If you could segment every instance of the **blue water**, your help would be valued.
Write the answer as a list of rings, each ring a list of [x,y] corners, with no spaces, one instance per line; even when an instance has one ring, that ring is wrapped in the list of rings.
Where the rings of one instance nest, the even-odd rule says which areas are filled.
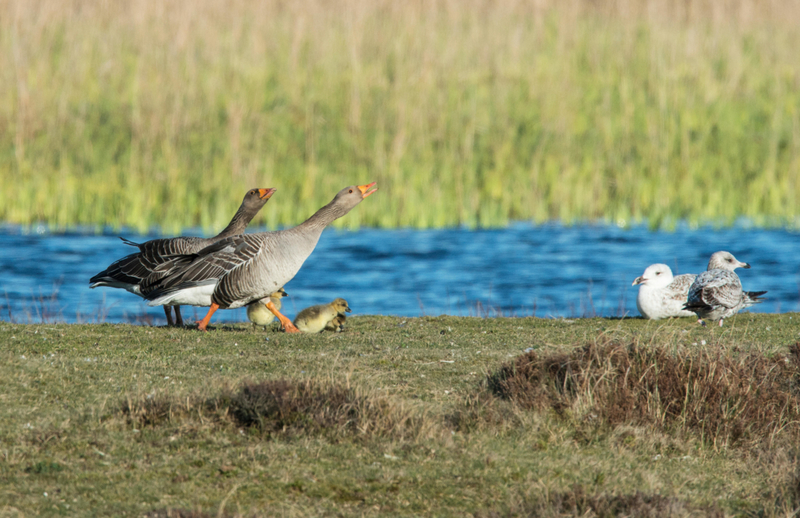
[[[517,224],[501,230],[363,230],[356,232],[327,230],[297,276],[285,288],[290,296],[284,300],[284,312],[291,318],[302,308],[344,296],[355,313],[412,316],[428,315],[573,317],[588,316],[636,316],[636,290],[630,283],[652,262],[668,263],[675,274],[704,271],[711,252],[725,249],[754,267],[749,270],[737,270],[746,291],[768,290],[767,301],[751,309],[758,312],[784,312],[800,310],[800,278],[796,251],[799,236],[794,231],[742,228],[663,231],[650,231],[642,227],[627,229],[601,225],[574,226]],[[165,324],[162,308],[148,308],[139,298],[124,291],[106,288],[88,289],[88,279],[120,257],[134,251],[113,234],[25,232],[16,227],[0,227],[0,320],[20,322],[124,322]],[[213,321],[246,322],[244,309],[217,312]],[[184,308],[184,318],[202,318],[205,308]],[[128,233],[124,236],[140,242],[160,235],[141,236]]]

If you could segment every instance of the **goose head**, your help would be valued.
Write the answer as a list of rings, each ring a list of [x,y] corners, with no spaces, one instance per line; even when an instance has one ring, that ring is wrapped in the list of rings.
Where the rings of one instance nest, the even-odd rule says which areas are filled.
[[[250,190],[245,194],[242,205],[248,212],[257,212],[265,205],[272,195],[276,192],[275,188],[255,188]]]

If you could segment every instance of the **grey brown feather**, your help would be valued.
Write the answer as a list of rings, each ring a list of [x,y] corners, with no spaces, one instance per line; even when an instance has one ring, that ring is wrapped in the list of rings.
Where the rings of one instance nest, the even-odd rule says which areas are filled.
[[[188,254],[192,254],[228,237],[243,233],[249,223],[269,199],[274,189],[264,190],[270,194],[259,193],[259,189],[251,189],[245,194],[242,203],[230,222],[220,233],[211,238],[189,237],[162,238],[140,243],[121,238],[125,244],[137,247],[139,251],[116,261],[107,268],[90,279],[90,288],[105,286],[124,289],[137,295],[142,296],[140,284],[145,279],[155,273],[157,277],[170,273],[167,265],[174,267]],[[181,324],[179,310],[176,306],[176,314]],[[168,312],[168,320],[172,320]]]
[[[718,320],[720,327],[724,319],[729,317],[741,310],[754,304],[761,302],[760,296],[767,292],[743,292],[739,277],[732,271],[739,267],[750,268],[750,264],[738,262],[733,255],[727,252],[722,251],[713,254],[709,263],[709,269],[698,276],[690,288],[687,303],[683,308],[694,312],[700,320],[707,319]]]

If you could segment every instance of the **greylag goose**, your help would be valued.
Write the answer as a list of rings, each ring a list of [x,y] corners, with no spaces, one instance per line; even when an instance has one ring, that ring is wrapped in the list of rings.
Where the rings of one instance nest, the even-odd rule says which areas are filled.
[[[271,301],[275,308],[280,311],[282,307],[281,299],[289,294],[282,288],[279,289],[268,297],[257,301],[252,302],[247,305],[247,318],[255,325],[266,326],[275,320],[275,315],[267,309],[266,304]]]
[[[294,320],[294,324],[300,331],[308,333],[318,333],[324,330],[338,316],[351,311],[346,300],[342,298],[337,298],[330,303],[312,306],[301,311]]]
[[[640,285],[636,301],[637,309],[644,318],[655,320],[673,317],[687,317],[694,316],[694,312],[683,309],[684,304],[686,304],[689,290],[697,275],[692,274],[684,274],[674,277],[669,266],[665,264],[654,264],[647,267],[642,275],[633,280],[632,286]]]
[[[149,276],[157,266],[178,255],[194,253],[227,237],[242,234],[249,223],[275,192],[274,188],[264,189],[250,189],[245,195],[239,208],[226,228],[212,238],[188,237],[181,237],[157,239],[141,243],[137,243],[121,238],[127,244],[138,248],[139,252],[127,256],[114,262],[105,270],[90,278],[90,289],[103,286],[124,289],[134,294],[142,296],[139,285],[143,279]],[[172,319],[170,305],[165,305],[164,309],[168,324],[182,326],[183,322],[179,306],[174,304],[176,323]]]
[[[198,324],[198,329],[205,331],[216,309],[233,309],[266,297],[288,283],[296,274],[315,247],[325,227],[336,219],[343,216],[378,189],[369,190],[375,183],[346,187],[338,193],[331,202],[320,209],[306,221],[293,228],[281,231],[247,234],[226,238],[194,254],[181,256],[161,265],[139,286],[149,305],[181,305],[210,306],[208,313]],[[287,332],[299,332],[290,320],[279,312],[271,301],[265,305],[280,321]]]
[[[323,328],[327,331],[341,332],[344,331],[344,324],[346,320],[346,316],[344,314],[340,314],[335,317]]]
[[[731,254],[725,251],[719,251],[712,255],[708,266],[708,270],[698,275],[689,290],[687,303],[682,308],[691,311],[697,315],[699,323],[705,326],[703,319],[719,320],[719,326],[723,326],[723,320],[735,314],[739,311],[762,301],[759,297],[764,295],[767,291],[753,292],[743,292],[739,277],[734,273],[735,268],[742,267],[749,270],[750,265],[739,261]]]

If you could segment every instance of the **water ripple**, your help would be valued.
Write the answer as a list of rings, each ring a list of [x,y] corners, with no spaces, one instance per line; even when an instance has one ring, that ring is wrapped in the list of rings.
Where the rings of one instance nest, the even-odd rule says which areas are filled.
[[[798,311],[798,270],[794,252],[797,234],[789,231],[742,228],[663,231],[653,232],[641,227],[622,229],[615,226],[591,225],[574,226],[517,224],[504,229],[471,231],[466,229],[325,231],[315,252],[286,288],[290,295],[284,304],[289,317],[304,307],[344,296],[356,313],[414,316],[448,314],[460,315],[577,316],[596,314],[605,316],[636,315],[636,289],[629,285],[651,263],[664,262],[677,274],[704,270],[710,253],[725,249],[754,266],[751,270],[739,270],[745,290],[769,290],[768,300],[752,310],[763,312]],[[120,290],[88,288],[88,278],[133,249],[122,244],[116,234],[98,235],[78,232],[26,234],[16,227],[0,227],[0,319],[27,322],[50,320],[73,322],[165,322],[160,308],[148,308],[140,299]],[[244,310],[218,312],[215,321],[245,321]],[[201,317],[206,310],[186,308],[185,315]],[[160,236],[128,236],[138,242]]]

